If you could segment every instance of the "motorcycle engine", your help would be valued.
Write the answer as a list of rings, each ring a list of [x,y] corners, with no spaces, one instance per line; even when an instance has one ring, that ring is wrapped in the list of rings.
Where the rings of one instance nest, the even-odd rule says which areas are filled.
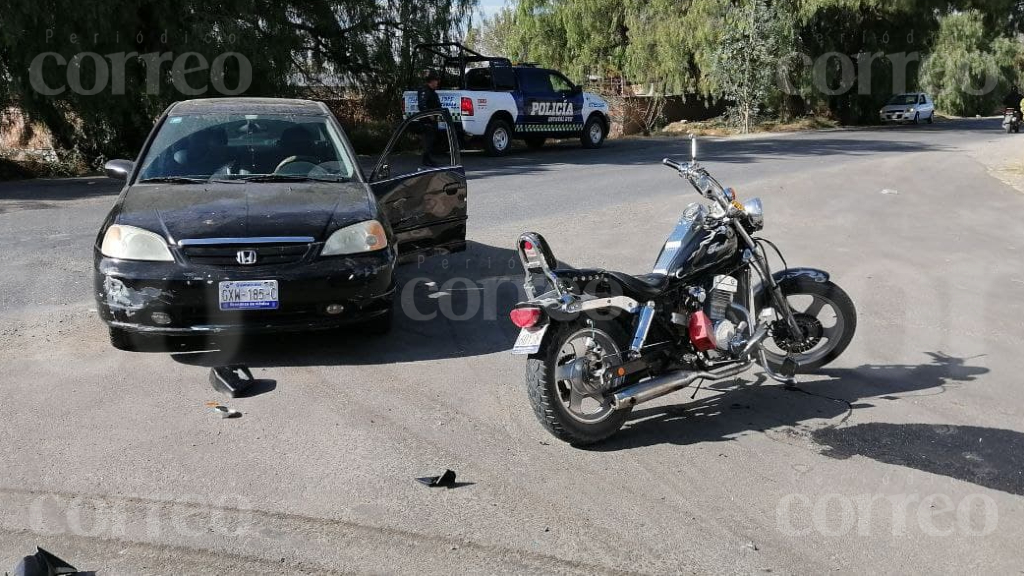
[[[731,343],[736,336],[737,328],[735,324],[727,318],[727,313],[738,291],[738,282],[736,278],[730,276],[721,275],[715,276],[708,291],[708,297],[705,304],[707,314],[713,324],[714,341],[717,348],[723,351],[729,351]]]

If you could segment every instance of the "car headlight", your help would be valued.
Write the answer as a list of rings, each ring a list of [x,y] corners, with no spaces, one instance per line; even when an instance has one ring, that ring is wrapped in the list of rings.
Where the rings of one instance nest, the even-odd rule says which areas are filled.
[[[764,226],[764,214],[762,201],[758,198],[754,198],[744,203],[744,209],[751,225],[756,230],[761,230]]]
[[[123,225],[111,225],[106,231],[101,246],[101,253],[107,257],[128,260],[171,262],[175,261],[164,238],[157,234],[144,229]]]
[[[906,110],[906,112],[915,112],[915,108],[911,107]]]
[[[354,254],[379,250],[387,247],[388,243],[384,228],[377,220],[370,220],[345,227],[336,231],[330,236],[325,244],[321,255],[328,256]]]

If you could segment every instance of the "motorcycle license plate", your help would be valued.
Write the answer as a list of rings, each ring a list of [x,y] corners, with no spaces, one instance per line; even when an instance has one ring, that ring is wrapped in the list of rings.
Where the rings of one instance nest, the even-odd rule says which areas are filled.
[[[536,353],[539,349],[545,334],[550,324],[547,324],[539,328],[526,328],[522,329],[518,337],[512,350],[512,354],[517,355],[526,355]]]

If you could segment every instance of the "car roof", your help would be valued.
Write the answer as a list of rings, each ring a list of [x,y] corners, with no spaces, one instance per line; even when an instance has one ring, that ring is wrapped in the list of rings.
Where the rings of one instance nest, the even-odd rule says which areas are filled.
[[[322,103],[309,100],[278,98],[237,97],[239,98],[216,98],[188,100],[175,103],[168,112],[178,115],[189,115],[215,113],[285,114],[327,115],[328,111]]]

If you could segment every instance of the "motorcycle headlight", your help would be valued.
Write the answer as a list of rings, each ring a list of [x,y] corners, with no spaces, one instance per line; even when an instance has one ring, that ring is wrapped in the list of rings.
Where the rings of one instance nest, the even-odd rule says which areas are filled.
[[[326,256],[344,255],[361,253],[379,250],[386,248],[388,243],[384,228],[377,220],[369,220],[339,229],[330,236],[325,244],[321,255]]]
[[[121,225],[112,225],[106,231],[101,246],[101,253],[106,257],[129,260],[168,262],[174,262],[173,257],[164,238],[157,234],[149,231],[131,226]]]
[[[764,226],[764,217],[762,201],[758,198],[754,198],[744,203],[744,209],[751,224],[755,230],[761,230]]]

